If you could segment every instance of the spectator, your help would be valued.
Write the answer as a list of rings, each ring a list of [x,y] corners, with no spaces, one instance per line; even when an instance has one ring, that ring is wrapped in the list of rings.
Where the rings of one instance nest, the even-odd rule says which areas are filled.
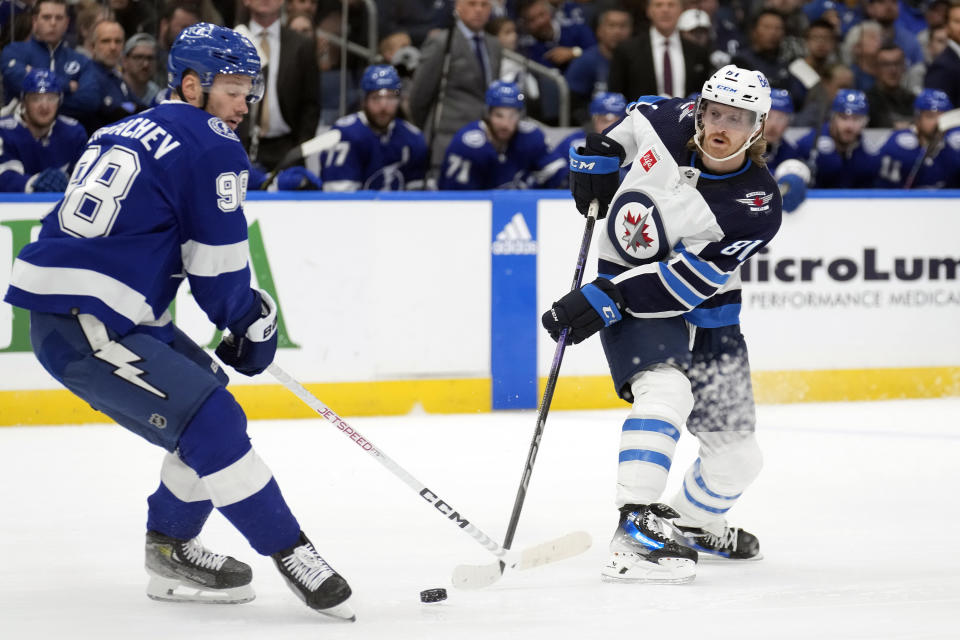
[[[777,11],[770,9],[763,9],[753,17],[750,23],[749,33],[750,47],[735,55],[731,63],[739,67],[758,70],[766,76],[772,87],[779,88],[789,88],[790,77],[785,58],[780,52],[785,35],[785,25],[783,16]]]
[[[264,68],[263,75],[265,83],[263,98],[256,106],[249,120],[245,119],[238,129],[238,135],[248,150],[252,162],[257,162],[267,170],[272,170],[289,150],[315,135],[319,119],[318,83],[319,73],[314,42],[282,25],[280,19],[283,0],[244,0],[244,6],[249,10],[251,18],[247,28],[262,57]]]
[[[67,186],[68,177],[86,144],[87,138],[85,130],[73,119],[56,115],[62,96],[62,88],[56,75],[45,69],[32,69],[24,77],[18,110],[12,115],[0,119],[0,192],[63,192]]]
[[[81,6],[76,16],[75,22],[77,45],[75,50],[91,59],[93,55],[93,33],[95,25],[103,20],[114,20],[113,12],[108,5],[96,3],[90,3]]]
[[[839,90],[854,88],[854,78],[852,70],[841,62],[829,66],[822,81],[813,87],[807,96],[802,109],[798,112],[794,120],[794,126],[819,128],[823,126],[829,116],[829,108]]]
[[[946,93],[952,104],[960,104],[960,2],[953,0],[947,14],[947,33],[948,37],[947,46],[940,55],[935,58],[928,69],[924,82],[924,87],[938,89]]]
[[[676,27],[683,8],[679,0],[650,0],[645,13],[650,21],[650,27],[618,45],[611,59],[608,91],[622,93],[629,101],[645,95],[661,95],[671,97],[683,97],[699,91],[710,74],[709,51],[681,39]]]
[[[805,54],[804,37],[810,22],[802,8],[803,0],[763,0],[762,8],[775,11],[782,16],[784,25],[784,37],[780,47],[781,53],[785,60],[790,61],[801,57]]]
[[[942,140],[937,140],[938,121],[943,112],[953,109],[953,105],[945,93],[934,89],[924,89],[917,97],[914,104],[915,112],[914,126],[911,130],[895,132],[890,136],[878,153],[880,157],[880,170],[875,187],[881,188],[904,188],[912,173],[914,177],[908,186],[918,188],[960,188],[960,129],[948,130]]]
[[[865,93],[858,90],[841,89],[837,94],[831,106],[830,122],[819,130],[815,129],[796,142],[800,159],[806,159],[813,173],[811,188],[868,188],[873,185],[879,168],[879,157],[866,151],[862,144],[862,132],[867,123],[869,108]]]
[[[29,33],[29,21],[33,0],[1,0],[0,5],[0,44],[24,39]]]
[[[386,34],[401,31],[409,34],[414,46],[421,47],[425,42],[431,30],[439,26],[445,28],[450,25],[448,21],[438,25],[438,10],[436,0],[377,0],[379,27],[379,33]],[[445,10],[443,16],[444,20],[449,16],[450,10]],[[441,6],[439,12],[447,7]]]
[[[680,15],[677,25],[677,30],[680,32],[681,38],[708,50],[712,50],[713,46],[711,34],[712,27],[710,17],[706,12],[699,9],[687,9]]]
[[[516,84],[522,89],[527,103],[536,103],[540,97],[539,87],[535,75],[529,72],[527,64],[504,56],[501,60],[500,73],[499,79]],[[518,34],[515,21],[508,17],[494,17],[488,21],[484,28],[486,32],[496,37],[503,50],[517,52]]]
[[[764,124],[763,136],[767,143],[767,148],[764,157],[767,166],[771,173],[775,173],[778,166],[786,160],[798,158],[799,154],[796,145],[785,138],[784,134],[790,125],[794,111],[793,103],[788,91],[784,89],[772,89],[771,94],[771,107]]]
[[[580,57],[584,50],[596,44],[596,39],[587,25],[580,21],[554,19],[554,9],[548,0],[523,0],[518,11],[521,29],[521,34],[518,45],[521,53],[527,57],[546,66],[565,70],[573,60]]]
[[[837,35],[832,25],[821,18],[813,21],[808,27],[804,37],[805,51],[804,57],[794,60],[788,67],[791,76],[789,90],[794,102],[798,107],[804,104],[807,93],[820,82],[824,76],[829,65],[837,61]]]
[[[721,7],[718,0],[698,0],[695,9],[706,13],[710,21],[712,34],[711,39],[712,44],[711,59],[711,65],[715,68],[719,68],[728,64],[732,57],[745,47],[745,39],[741,29],[742,17],[741,3],[732,3],[727,6]]]
[[[893,42],[903,50],[907,63],[911,65],[923,62],[923,53],[914,33],[907,29],[897,22],[899,15],[899,0],[866,0],[866,6],[865,10],[867,18],[875,21],[883,27],[883,40]]]
[[[316,34],[314,30],[312,19],[308,13],[300,11],[288,11],[286,15],[286,26],[293,31],[312,40],[316,40]]]
[[[125,34],[148,33],[155,33],[157,28],[157,5],[147,0],[108,0],[107,4],[114,14],[114,18],[122,27]]]
[[[142,105],[151,105],[161,88],[153,79],[155,74],[157,42],[154,37],[145,33],[139,33],[130,37],[125,44],[123,51],[122,67],[123,79],[138,103]]]
[[[101,127],[112,123],[143,108],[132,91],[123,79],[119,66],[124,44],[124,34],[122,26],[114,20],[103,20],[94,27],[92,49],[93,56],[92,65],[95,85],[100,101],[96,111],[78,118],[90,135]]]
[[[616,47],[631,36],[632,22],[628,12],[618,9],[606,9],[599,13],[596,30],[597,44],[585,50],[582,55],[571,62],[565,75],[570,90],[572,119],[576,122],[586,121],[588,107],[592,97],[599,92],[606,92],[611,58]]]
[[[883,46],[878,53],[878,69],[875,86],[866,94],[870,106],[868,128],[890,128],[901,129],[909,127],[913,119],[914,102],[916,98],[915,94],[903,87],[906,69],[903,51],[893,43]]]
[[[361,111],[342,117],[333,127],[341,131],[341,141],[336,147],[321,154],[323,191],[352,191],[361,190],[394,191],[423,189],[428,162],[427,144],[420,130],[397,116],[401,93],[401,80],[396,70],[390,65],[370,65],[364,72],[360,83],[364,96]]]
[[[814,0],[805,5],[803,9],[810,21],[822,18],[832,23],[836,22],[836,27],[840,36],[845,37],[849,30],[861,22],[864,16],[861,0]]]
[[[947,19],[947,14],[950,4],[949,0],[931,0],[926,6],[924,16],[924,29],[917,34],[917,40],[921,47],[926,50],[929,44],[932,32],[941,28],[945,28]],[[927,62],[931,61],[928,57]]]
[[[600,92],[595,95],[589,106],[590,121],[585,127],[570,134],[557,143],[551,152],[554,158],[562,159],[562,165],[557,174],[556,183],[559,188],[567,188],[569,180],[569,148],[579,149],[585,145],[586,133],[602,133],[623,119],[626,113],[626,101],[622,94],[607,92]],[[621,180],[629,169],[628,166],[621,169]]]
[[[947,48],[949,40],[947,29],[945,25],[940,26],[934,27],[921,34],[924,38],[918,37],[918,41],[923,41],[924,57],[924,63],[911,66],[907,71],[906,86],[917,95],[924,87],[925,75],[935,59]]]
[[[469,124],[458,131],[447,149],[439,180],[439,188],[445,190],[521,189],[534,187],[555,186],[559,170],[569,162],[566,158],[555,158],[549,154],[543,132],[531,122],[523,120],[524,96],[515,84],[495,80],[490,86],[485,97],[486,111],[483,119]]]
[[[24,77],[31,68],[49,69],[56,74],[63,96],[60,110],[63,114],[74,117],[94,112],[99,102],[90,60],[69,47],[63,40],[68,22],[65,0],[39,0],[33,7],[32,34],[27,41],[9,43],[0,54],[0,67],[3,75],[4,91],[7,100],[22,94]]]
[[[502,48],[497,39],[482,31],[491,13],[491,0],[456,0],[457,19],[454,27],[428,39],[423,47],[420,63],[414,75],[410,98],[410,113],[414,124],[428,132],[427,138],[431,154],[431,166],[439,166],[454,134],[463,126],[482,117],[484,113],[484,95],[490,80],[500,77]],[[444,84],[443,95],[439,96],[441,84]],[[447,38],[452,38],[447,51]]]
[[[286,0],[286,12],[289,17],[292,14],[302,14],[307,16],[312,23],[316,20],[318,5],[318,0]]]
[[[880,24],[871,20],[866,20],[852,28],[843,40],[841,57],[854,73],[854,86],[859,90],[866,92],[873,86],[878,69],[877,55],[883,44],[883,30]]]
[[[182,30],[201,21],[200,11],[196,3],[192,0],[168,0],[159,22],[158,32],[157,63],[155,81],[159,87],[166,87],[168,83],[167,78],[167,61],[168,53],[177,37]]]

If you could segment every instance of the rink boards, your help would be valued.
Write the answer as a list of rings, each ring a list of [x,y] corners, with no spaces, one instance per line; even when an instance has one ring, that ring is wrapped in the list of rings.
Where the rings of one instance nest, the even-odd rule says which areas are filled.
[[[584,222],[561,191],[471,193],[304,195],[251,194],[245,206],[250,227],[251,266],[258,284],[272,293],[281,307],[279,363],[343,415],[403,414],[413,410],[446,413],[535,408],[555,347],[539,326],[539,314],[570,287]],[[794,214],[786,216],[779,235],[766,251],[745,265],[743,327],[750,346],[756,396],[762,402],[853,400],[960,395],[960,284],[960,192],[833,191],[816,193]],[[101,422],[105,419],[63,390],[38,365],[29,350],[26,314],[0,303],[0,425]],[[566,349],[554,409],[622,407],[614,395],[598,339]],[[0,202],[0,282],[7,283],[14,254],[39,231],[38,220],[51,208],[51,198],[8,194]],[[253,418],[280,418],[312,415],[289,392],[265,375],[252,379],[234,375],[232,388]],[[201,344],[215,345],[219,336],[183,286],[173,309],[178,324]],[[591,254],[584,282],[596,277],[595,254]],[[611,232],[600,222],[595,233]]]

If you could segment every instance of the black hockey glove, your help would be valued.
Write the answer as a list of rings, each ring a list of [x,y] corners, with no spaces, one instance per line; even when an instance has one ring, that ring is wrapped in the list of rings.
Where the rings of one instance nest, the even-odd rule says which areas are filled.
[[[598,219],[604,218],[611,201],[620,183],[619,169],[626,156],[624,148],[614,140],[602,134],[591,133],[586,136],[585,146],[578,149],[570,148],[570,178],[571,192],[580,213],[587,217],[590,203],[594,198],[599,203]]]
[[[567,294],[553,304],[552,308],[543,314],[541,323],[556,342],[563,328],[570,328],[566,338],[570,344],[577,344],[605,327],[619,321],[625,304],[622,296],[613,282],[605,278],[597,278],[593,282]]]
[[[277,307],[271,296],[264,291],[251,290],[256,299],[249,312],[229,327],[231,333],[226,335],[215,350],[217,357],[240,373],[249,376],[257,375],[266,369],[273,361],[277,347]]]

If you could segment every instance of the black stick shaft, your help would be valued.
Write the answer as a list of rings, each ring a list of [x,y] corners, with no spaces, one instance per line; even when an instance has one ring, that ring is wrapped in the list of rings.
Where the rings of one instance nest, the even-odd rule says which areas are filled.
[[[538,413],[536,425],[510,519],[502,546],[505,549],[510,549],[514,538],[542,437],[550,407],[558,379],[569,329],[565,327],[560,334]],[[593,200],[584,230],[572,284],[571,291],[578,289],[581,285],[585,266],[591,243],[598,210],[597,201]]]

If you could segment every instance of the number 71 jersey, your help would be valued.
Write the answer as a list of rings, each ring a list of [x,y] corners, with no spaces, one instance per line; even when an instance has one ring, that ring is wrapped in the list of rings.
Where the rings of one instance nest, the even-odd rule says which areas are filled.
[[[137,329],[167,340],[173,335],[168,309],[183,278],[188,278],[195,299],[214,324],[222,329],[241,317],[251,305],[246,222],[242,210],[250,163],[236,135],[222,120],[184,102],[168,102],[94,132],[74,170],[63,198],[43,220],[38,240],[24,247],[14,263],[6,301],[15,306],[52,313],[91,313],[122,335]]]

